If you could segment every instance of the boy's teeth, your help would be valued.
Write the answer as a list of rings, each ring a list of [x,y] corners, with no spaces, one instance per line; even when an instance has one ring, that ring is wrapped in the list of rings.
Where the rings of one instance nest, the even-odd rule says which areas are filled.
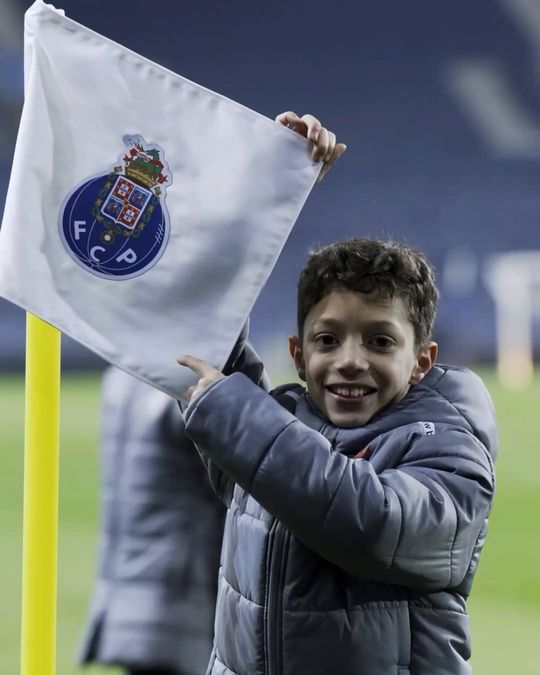
[[[338,395],[348,397],[360,397],[365,396],[368,392],[365,388],[355,387],[333,386],[335,387],[331,387],[331,390]]]

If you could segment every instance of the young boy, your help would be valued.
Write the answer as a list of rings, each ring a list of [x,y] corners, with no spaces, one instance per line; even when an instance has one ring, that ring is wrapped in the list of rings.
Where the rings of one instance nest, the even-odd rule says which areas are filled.
[[[422,254],[395,242],[356,239],[331,245],[311,255],[300,277],[298,289],[298,336],[290,338],[290,351],[305,388],[290,384],[270,395],[240,372],[225,377],[210,365],[188,355],[178,360],[200,376],[185,414],[186,430],[208,463],[213,484],[229,505],[223,544],[213,652],[208,672],[213,675],[455,675],[470,673],[470,632],[466,604],[484,540],[494,489],[493,461],[498,437],[492,403],[479,378],[468,370],[434,364],[438,346],[430,339],[438,297],[431,266]]]

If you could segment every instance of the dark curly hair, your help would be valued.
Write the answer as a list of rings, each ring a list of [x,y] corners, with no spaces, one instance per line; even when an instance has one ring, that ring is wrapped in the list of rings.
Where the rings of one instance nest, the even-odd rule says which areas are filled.
[[[336,287],[341,287],[367,295],[375,299],[399,297],[403,299],[408,310],[409,318],[414,328],[416,348],[420,348],[430,340],[439,297],[433,267],[424,254],[400,242],[363,238],[355,238],[338,242],[310,252],[307,264],[300,274],[298,284],[297,315],[299,336],[302,340],[305,320],[311,308]]]

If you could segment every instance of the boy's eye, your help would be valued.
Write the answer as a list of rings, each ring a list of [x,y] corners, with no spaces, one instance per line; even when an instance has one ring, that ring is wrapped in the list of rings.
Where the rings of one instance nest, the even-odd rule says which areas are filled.
[[[336,345],[338,342],[336,337],[331,334],[325,333],[316,335],[315,339],[318,346],[325,347],[330,347]]]
[[[382,335],[372,337],[369,341],[371,345],[377,349],[384,350],[389,350],[394,346],[395,342],[393,339],[388,336]]]

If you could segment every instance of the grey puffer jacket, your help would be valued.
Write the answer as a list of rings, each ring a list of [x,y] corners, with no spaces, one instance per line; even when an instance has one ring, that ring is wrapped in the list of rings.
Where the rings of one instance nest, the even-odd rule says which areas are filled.
[[[218,675],[460,675],[470,674],[470,632],[466,603],[484,541],[494,492],[493,462],[498,442],[492,402],[479,378],[468,370],[437,365],[400,403],[382,412],[362,428],[336,429],[316,410],[305,391],[282,393],[287,409],[239,373],[214,383],[200,394],[185,411],[186,429],[209,464],[214,485],[229,505],[222,554],[213,654],[207,673]]]
[[[102,403],[102,518],[99,567],[80,656],[82,661],[146,668],[165,668],[188,675],[203,675],[211,650],[217,578],[225,509],[211,488],[206,472],[191,441],[185,434],[183,420],[176,400],[115,368],[110,368],[104,377]]]

